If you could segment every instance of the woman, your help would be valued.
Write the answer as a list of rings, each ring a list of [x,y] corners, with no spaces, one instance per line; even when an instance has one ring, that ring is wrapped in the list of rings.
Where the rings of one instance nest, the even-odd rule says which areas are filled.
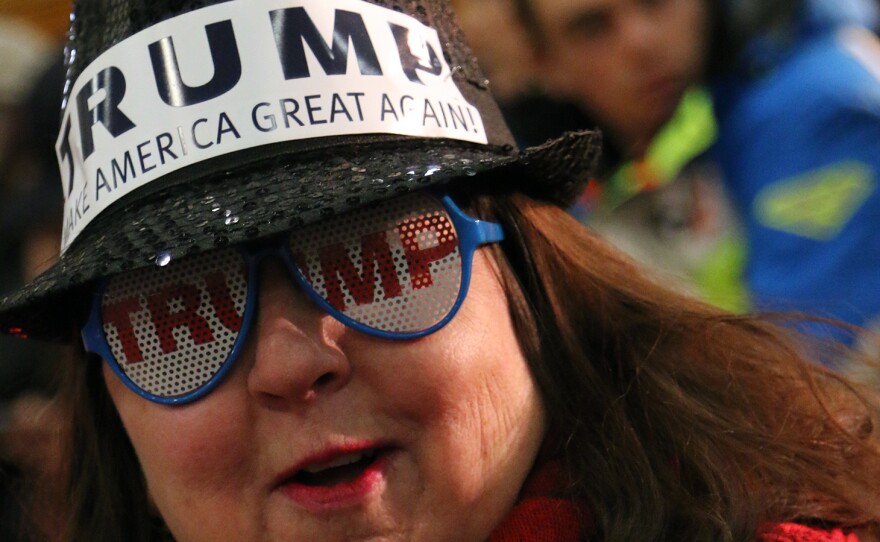
[[[580,189],[577,175],[594,160],[591,134],[574,134],[517,155],[444,2],[279,2],[128,6],[129,21],[106,29],[113,8],[81,1],[74,20],[73,82],[59,142],[62,171],[71,172],[64,253],[59,264],[0,304],[1,327],[13,334],[63,338],[71,321],[81,325],[86,354],[67,366],[65,402],[71,409],[68,540],[856,540],[853,530],[876,531],[879,463],[872,404],[843,380],[810,364],[805,346],[767,321],[725,314],[663,289],[579,226],[561,209]],[[443,96],[446,118],[461,110],[470,130],[443,125],[434,92]],[[206,64],[215,68],[198,88],[179,71]],[[151,124],[169,106],[181,131],[159,131]],[[414,113],[404,105],[421,104],[416,126],[391,123]],[[136,174],[120,182],[128,147]],[[253,66],[276,46],[280,62]],[[259,133],[283,134],[283,139],[259,146]],[[445,131],[426,130],[429,108]],[[186,39],[204,27],[209,47]],[[238,116],[242,103],[252,112],[252,129]],[[260,72],[258,95],[246,86]]]

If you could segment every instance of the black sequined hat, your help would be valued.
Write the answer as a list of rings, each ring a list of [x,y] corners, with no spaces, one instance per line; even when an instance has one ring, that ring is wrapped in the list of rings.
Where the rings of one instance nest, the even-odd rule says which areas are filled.
[[[585,132],[567,134],[543,145],[519,152],[446,0],[75,0],[71,23],[62,127],[56,146],[66,201],[62,256],[56,265],[22,289],[0,300],[0,332],[40,338],[69,339],[73,334],[68,295],[97,278],[276,233],[385,198],[449,181],[478,182],[489,175],[531,195],[565,206],[580,191],[595,161],[597,135]]]

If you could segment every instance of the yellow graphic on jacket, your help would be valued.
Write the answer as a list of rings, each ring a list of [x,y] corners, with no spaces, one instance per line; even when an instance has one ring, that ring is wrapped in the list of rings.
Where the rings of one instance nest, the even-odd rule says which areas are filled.
[[[774,183],[763,189],[754,200],[753,209],[757,222],[767,227],[818,241],[832,240],[848,223],[875,188],[874,172],[868,165],[861,162],[847,161]]]

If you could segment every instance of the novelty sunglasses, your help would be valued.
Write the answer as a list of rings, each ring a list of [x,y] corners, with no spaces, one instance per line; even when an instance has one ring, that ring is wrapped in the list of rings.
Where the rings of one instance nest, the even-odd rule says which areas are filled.
[[[354,330],[383,339],[412,339],[429,335],[446,325],[454,316],[467,294],[474,251],[481,245],[504,239],[500,225],[466,216],[449,197],[420,192],[318,222],[262,242],[216,250],[102,280],[94,292],[89,317],[82,331],[85,349],[102,357],[129,388],[148,400],[163,404],[183,404],[200,398],[217,386],[239,355],[255,317],[259,292],[260,263],[265,256],[276,256],[306,295],[328,314]]]

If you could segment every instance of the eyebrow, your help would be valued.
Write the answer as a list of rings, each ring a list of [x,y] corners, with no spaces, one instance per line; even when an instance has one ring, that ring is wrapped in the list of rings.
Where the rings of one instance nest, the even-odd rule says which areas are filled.
[[[610,15],[610,9],[604,6],[595,6],[582,9],[567,19],[563,25],[563,32],[570,33],[599,22],[607,20]]]

